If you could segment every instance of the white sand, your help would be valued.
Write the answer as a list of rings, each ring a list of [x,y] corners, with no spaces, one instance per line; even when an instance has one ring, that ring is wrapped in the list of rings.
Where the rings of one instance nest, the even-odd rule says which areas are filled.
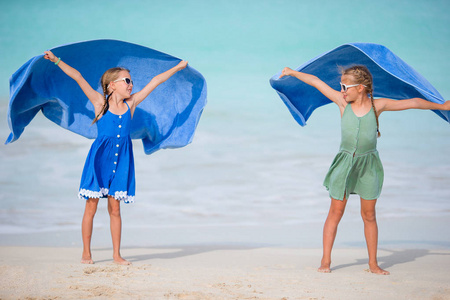
[[[391,276],[381,276],[368,273],[366,248],[335,249],[333,253],[333,273],[323,274],[316,271],[321,255],[321,249],[277,248],[252,248],[217,246],[213,247],[153,248],[124,248],[121,255],[134,263],[130,266],[118,266],[111,262],[111,249],[93,249],[95,265],[83,265],[79,263],[81,248],[22,247],[4,247],[0,248],[1,258],[1,286],[0,299],[437,299],[450,299],[450,250],[379,250],[379,265],[391,272]]]

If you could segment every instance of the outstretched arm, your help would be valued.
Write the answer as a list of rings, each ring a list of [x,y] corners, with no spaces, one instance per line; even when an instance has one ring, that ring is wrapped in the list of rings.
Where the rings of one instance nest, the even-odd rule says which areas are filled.
[[[333,89],[320,79],[316,76],[301,72],[296,71],[287,67],[283,69],[280,78],[287,76],[293,76],[307,84],[312,86],[319,90],[323,95],[336,104],[342,108],[344,100],[341,93],[342,92],[337,91]]]
[[[72,67],[68,65],[58,58],[50,51],[45,51],[44,58],[52,62],[57,64],[63,72],[76,81],[82,90],[88,98],[93,104],[95,108],[97,114],[97,105],[101,109],[104,101],[103,96],[92,88],[86,80],[82,77],[81,73]]]
[[[379,114],[384,111],[398,111],[410,109],[419,109],[442,110],[450,110],[450,101],[447,101],[442,104],[440,104],[429,101],[419,98],[414,98],[402,100],[395,100],[382,98],[376,100],[375,103],[377,110]]]
[[[132,101],[132,104],[134,108],[142,102],[156,87],[167,80],[177,72],[183,69],[187,66],[188,61],[180,61],[176,66],[152,78],[150,82],[140,91],[134,94],[130,97]]]

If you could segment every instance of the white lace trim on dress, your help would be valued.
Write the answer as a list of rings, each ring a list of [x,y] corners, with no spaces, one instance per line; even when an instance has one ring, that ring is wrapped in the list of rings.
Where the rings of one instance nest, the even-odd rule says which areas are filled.
[[[99,198],[107,197],[109,194],[108,195],[109,190],[105,188],[101,188],[100,191],[93,191],[85,189],[80,189],[78,196],[80,199]],[[135,198],[135,196],[128,195],[126,191],[119,191],[112,195],[116,200],[122,201],[125,203],[133,203]]]

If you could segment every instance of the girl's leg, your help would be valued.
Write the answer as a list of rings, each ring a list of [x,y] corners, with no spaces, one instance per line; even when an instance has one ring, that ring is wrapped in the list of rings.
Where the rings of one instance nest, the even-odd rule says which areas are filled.
[[[110,217],[110,225],[113,247],[113,258],[115,263],[123,265],[127,265],[132,264],[121,257],[120,253],[121,233],[121,223],[120,206],[120,202],[113,197],[108,195],[108,210]]]
[[[83,251],[82,256],[81,263],[89,264],[93,264],[91,253],[91,240],[93,228],[93,220],[96,212],[99,199],[97,198],[91,198],[86,201],[85,209],[82,221],[82,231]]]
[[[323,230],[323,256],[321,261],[321,265],[317,271],[327,273],[331,272],[330,266],[331,264],[331,253],[334,242],[336,236],[337,230],[338,225],[344,213],[347,201],[347,198],[342,201],[331,198],[331,203],[329,211]]]
[[[375,210],[376,200],[366,200],[361,197],[361,215],[364,222],[364,230],[366,242],[368,250],[369,260],[369,270],[373,273],[384,275],[389,275],[390,273],[382,269],[378,266],[377,259],[378,230],[376,219],[376,212]]]

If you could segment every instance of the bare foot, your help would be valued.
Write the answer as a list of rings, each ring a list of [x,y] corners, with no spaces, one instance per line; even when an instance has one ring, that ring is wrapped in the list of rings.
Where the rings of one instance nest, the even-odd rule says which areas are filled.
[[[331,273],[330,264],[328,263],[322,263],[320,267],[318,268],[318,272],[325,273]]]
[[[118,259],[114,259],[114,263],[120,265],[131,265],[131,262],[128,261],[120,257]]]
[[[90,258],[84,259],[86,258],[82,258],[81,261],[82,264],[94,264],[93,260]]]
[[[374,274],[381,275],[390,275],[390,272],[387,271],[382,269],[378,266],[374,267],[370,267],[367,271],[368,271]]]
[[[89,251],[85,251],[83,248],[83,251],[81,261],[82,264],[94,264],[94,261],[92,260],[92,256],[89,248]]]

